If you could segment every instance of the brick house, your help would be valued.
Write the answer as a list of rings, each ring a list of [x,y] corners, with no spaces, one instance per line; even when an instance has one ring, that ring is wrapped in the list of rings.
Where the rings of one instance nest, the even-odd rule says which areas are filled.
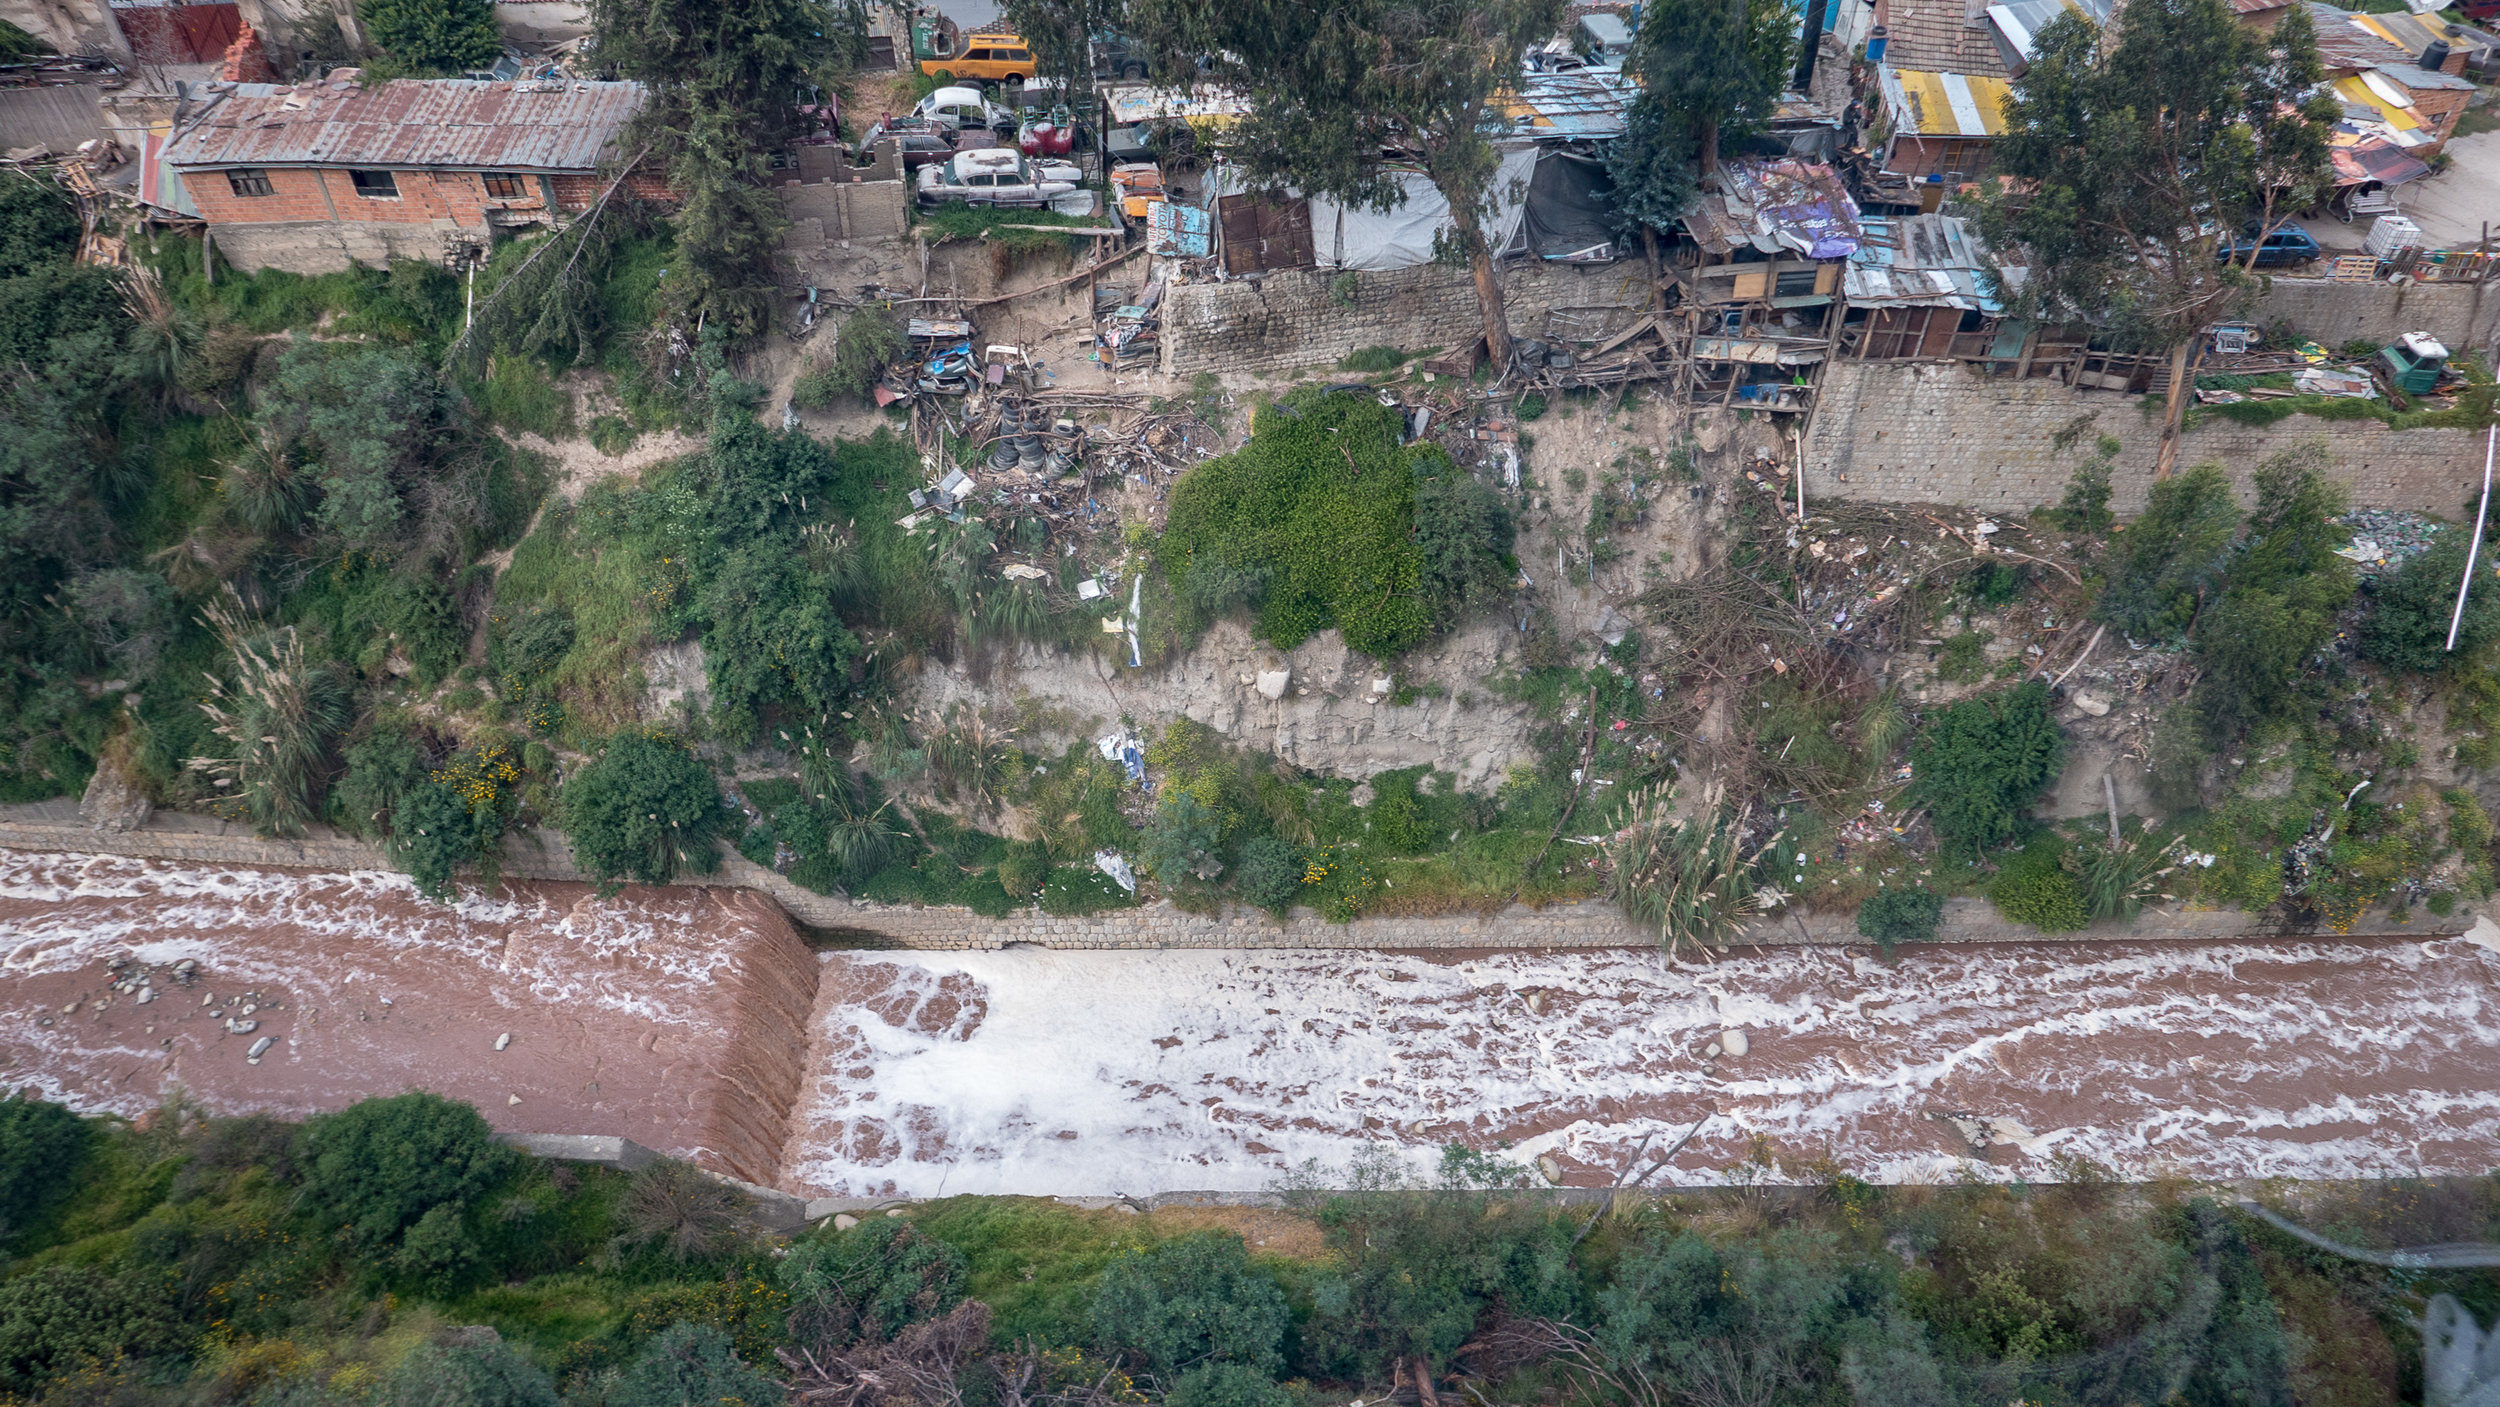
[[[616,135],[642,105],[642,85],[629,82],[397,80],[366,86],[354,70],[341,70],[318,82],[289,85],[221,82],[212,86],[206,107],[183,121],[160,157],[205,221],[219,254],[238,268],[320,273],[397,258],[432,260],[490,245],[514,231],[559,226],[594,203],[608,182],[601,161],[613,160]],[[637,173],[627,188],[637,195],[666,196],[658,177]]]
[[[1911,182],[1955,186],[1984,175],[1991,164],[1994,144],[2006,131],[2003,109],[2011,88],[2002,78],[1897,68],[1888,64],[1877,66],[1878,96],[1868,141],[1879,153],[1880,170]]]

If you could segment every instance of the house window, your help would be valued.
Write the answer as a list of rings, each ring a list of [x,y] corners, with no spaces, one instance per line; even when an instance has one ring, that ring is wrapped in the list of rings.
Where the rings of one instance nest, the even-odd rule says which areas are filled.
[[[393,174],[389,171],[351,170],[349,174],[354,191],[358,196],[369,199],[397,199],[399,195]]]
[[[522,174],[489,172],[482,175],[485,192],[490,198],[507,199],[518,199],[527,197],[526,179]]]
[[[261,197],[275,194],[266,170],[255,168],[230,169],[227,173],[232,193],[238,197]]]

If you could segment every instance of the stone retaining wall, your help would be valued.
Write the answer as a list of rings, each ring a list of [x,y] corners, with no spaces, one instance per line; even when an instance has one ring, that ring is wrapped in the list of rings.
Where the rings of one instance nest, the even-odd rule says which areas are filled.
[[[2011,514],[2058,502],[2076,465],[2090,455],[2098,435],[2113,435],[2123,446],[2111,507],[2124,517],[2143,511],[2160,434],[2159,398],[2070,387],[2054,380],[1990,377],[1956,363],[1887,363],[1841,360],[1825,370],[1805,449],[1808,495],[1886,502],[1952,504]],[[2335,476],[2350,487],[2353,507],[2426,511],[2450,518],[2469,512],[2482,467],[2484,432],[2458,429],[2395,430],[2378,421],[2334,421],[2297,414],[2258,428],[2209,416],[2183,433],[2181,465],[2219,462],[2231,471],[2246,502],[2253,468],[2271,455],[2313,440],[2325,442]]]
[[[1168,374],[1247,372],[1332,365],[1355,350],[1376,346],[1457,349],[1480,337],[1483,324],[1471,275],[1466,269],[1428,264],[1405,269],[1352,272],[1351,305],[1337,293],[1338,270],[1298,269],[1169,288],[1162,303],[1162,370]],[[1503,274],[1508,322],[1517,337],[1546,337],[1557,315],[1592,329],[1620,324],[1648,305],[1646,268],[1639,260],[1599,266],[1573,266],[1530,260],[1506,264]]]
[[[687,885],[744,887],[772,897],[795,922],[837,942],[922,951],[997,950],[1021,946],[1054,949],[1370,949],[1400,951],[1641,947],[1655,942],[1604,901],[1558,903],[1539,910],[1515,905],[1493,915],[1378,916],[1335,925],[1304,909],[1281,922],[1262,912],[1229,907],[1220,917],[1189,913],[1165,903],[1064,919],[1026,910],[991,920],[964,908],[891,906],[814,893],[738,856],[726,854],[717,873],[686,878]],[[344,837],[288,841],[156,826],[121,832],[97,831],[77,823],[0,818],[0,848],[115,854],[193,863],[338,869],[389,869],[387,861],[369,846]],[[2170,941],[2260,941],[2280,936],[2261,915],[2235,911],[2153,911],[2127,927],[2107,926],[2050,937],[2007,921],[1982,899],[1948,900],[1937,941],[1959,943],[2128,939]],[[1757,919],[1742,941],[1763,946],[1861,944],[1850,914],[1790,914]],[[511,878],[582,882],[556,834],[543,831],[507,840],[502,873]],[[2474,924],[2473,913],[2392,926],[2376,911],[2353,936],[2454,936]]]

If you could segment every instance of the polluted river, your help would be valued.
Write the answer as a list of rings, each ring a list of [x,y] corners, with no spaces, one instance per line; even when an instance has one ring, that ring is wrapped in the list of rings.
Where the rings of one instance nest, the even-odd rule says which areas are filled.
[[[0,850],[0,1052],[10,1088],[130,1117],[178,1096],[219,1112],[309,1113],[412,1087],[469,1100],[506,1131],[618,1135],[807,1197],[1255,1191],[1310,1163],[1325,1171],[1380,1143],[1423,1163],[1445,1143],[1502,1150],[1568,1185],[1607,1186],[1633,1156],[1698,1130],[1650,1184],[1715,1185],[1736,1174],[1792,1181],[1835,1166],[1873,1181],[2056,1177],[2081,1158],[2124,1178],[2478,1174],[2500,1162],[2500,953],[2471,939],[2284,939],[2265,943],[2044,943],[1905,948],[1889,966],[1867,948],[1746,949],[1677,961],[1657,952],[1091,951],[812,951],[771,902],[737,889],[633,889],[606,899],[580,884],[516,883],[435,905],[404,878]]]

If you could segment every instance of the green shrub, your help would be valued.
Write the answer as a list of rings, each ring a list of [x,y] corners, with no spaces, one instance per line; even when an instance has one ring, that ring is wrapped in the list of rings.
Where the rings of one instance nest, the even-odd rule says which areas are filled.
[[[91,1128],[65,1107],[30,1098],[23,1092],[0,1101],[0,1237],[17,1235],[42,1216],[75,1183],[92,1148]]]
[[[510,1173],[518,1155],[494,1140],[492,1129],[472,1106],[414,1090],[398,1096],[367,1099],[335,1113],[317,1116],[304,1124],[297,1140],[297,1161],[303,1171],[305,1201],[328,1223],[345,1229],[357,1244],[372,1252],[388,1248],[429,1212],[474,1198]],[[441,1240],[439,1221],[430,1238]]]
[[[1995,638],[1990,632],[1966,631],[1946,639],[1936,666],[1938,678],[1948,682],[1972,682],[1984,676],[1987,666],[1984,647]]]
[[[2098,616],[2130,638],[2162,642],[2183,635],[2193,620],[2200,595],[2219,577],[2240,519],[2227,474],[2217,465],[2200,465],[2153,485],[2145,513],[2120,536],[2112,551],[2107,581],[2095,609]]]
[[[1183,790],[1164,799],[1147,830],[1140,856],[1147,870],[1166,886],[1173,888],[1214,879],[1224,867],[1216,851],[1220,840],[1215,819],[1197,797]]]
[[[812,360],[794,385],[793,398],[802,406],[819,409],[829,407],[842,397],[858,398],[867,396],[888,366],[910,355],[903,328],[890,316],[877,310],[864,309],[852,313],[841,325],[830,355]]]
[[[2221,744],[2250,726],[2294,712],[2298,684],[2307,662],[2335,638],[2337,616],[2355,588],[2350,563],[2335,554],[2350,534],[2338,521],[2344,510],[2345,490],[2327,477],[2328,459],[2322,442],[2270,456],[2254,473],[2258,503],[2247,522],[2248,534],[2228,563],[2219,597],[2198,619],[2192,636],[2203,673],[2194,701],[2209,736]]]
[[[1517,418],[1523,422],[1533,421],[1541,417],[1547,410],[1547,400],[1541,393],[1531,392],[1519,397],[1514,407]]]
[[[1057,866],[1051,870],[1041,888],[1039,904],[1043,912],[1054,917],[1080,917],[1113,909],[1134,906],[1136,898],[1090,864]]]
[[[601,454],[612,457],[621,456],[630,450],[638,439],[638,432],[630,421],[617,416],[602,414],[592,418],[588,427],[588,436],[593,446]]]
[[[1030,901],[1039,891],[1050,870],[1049,856],[1038,841],[1017,841],[1010,844],[998,864],[996,872],[1000,887],[1018,901]]]
[[[1928,807],[1940,838],[1959,852],[1973,856],[2017,833],[2036,796],[2055,779],[2063,760],[2063,735],[2051,716],[2046,682],[2035,679],[2016,687],[1963,700],[1934,717],[1911,748],[1916,803]]]
[[[391,1374],[385,1399],[394,1407],[558,1407],[559,1398],[547,1374],[499,1338],[451,1345],[422,1344],[409,1352]]]
[[[533,359],[520,356],[496,357],[486,380],[476,388],[479,407],[490,422],[510,431],[535,433],[549,440],[563,439],[574,431],[573,398]]]
[[[414,879],[421,895],[444,902],[454,896],[457,871],[477,864],[502,833],[502,816],[490,809],[481,814],[450,782],[429,779],[416,785],[401,800],[394,813],[389,850],[394,860]]]
[[[501,39],[490,0],[370,0],[358,12],[368,40],[382,50],[394,75],[417,77],[457,76],[463,70],[490,67],[501,54]]]
[[[1366,398],[1302,391],[1260,411],[1251,440],[1233,454],[1202,464],[1175,484],[1158,560],[1185,600],[1206,594],[1192,582],[1200,572],[1222,572],[1230,579],[1264,572],[1256,608],[1258,634],[1285,649],[1332,625],[1342,629],[1348,646],[1379,658],[1393,657],[1423,637],[1432,625],[1431,609],[1422,596],[1424,556],[1413,539],[1415,482],[1419,473],[1455,473],[1445,454],[1433,445],[1399,446],[1399,416]]]
[[[1414,543],[1421,556],[1421,586],[1436,623],[1446,629],[1468,615],[1510,596],[1514,572],[1506,563],[1514,550],[1515,526],[1508,508],[1499,494],[1467,472],[1454,466],[1417,479],[1414,495]]]
[[[683,869],[707,874],[718,864],[715,842],[735,824],[735,813],[723,803],[711,773],[682,743],[664,733],[633,731],[618,734],[601,754],[566,780],[560,798],[564,826],[577,866],[606,886],[624,879],[653,884],[666,883]]]
[[[121,1356],[148,1357],[173,1352],[186,1338],[167,1304],[134,1276],[111,1277],[90,1266],[43,1266],[0,1285],[0,1383],[25,1394],[59,1373],[73,1368],[111,1365]]]
[[[1244,846],[1235,874],[1236,891],[1243,901],[1283,919],[1303,897],[1303,866],[1299,852],[1286,842],[1268,835],[1252,839]]]
[[[1214,1361],[1189,1370],[1178,1376],[1164,1399],[1166,1407],[1288,1407],[1296,1401],[1294,1394],[1267,1374],[1237,1363]]]
[[[1936,933],[1943,906],[1942,898],[1924,887],[1885,888],[1861,903],[1856,915],[1856,931],[1876,942],[1887,957],[1901,944],[1930,942]]]
[[[902,1220],[878,1217],[850,1230],[795,1245],[780,1266],[781,1281],[790,1298],[792,1338],[819,1352],[839,1352],[857,1342],[886,1342],[908,1326],[944,1316],[964,1297],[969,1264],[962,1252]]]
[[[1119,1255],[1102,1272],[1092,1312],[1095,1346],[1104,1356],[1131,1354],[1164,1383],[1173,1383],[1186,1373],[1218,1364],[1236,1365],[1268,1378],[1283,1366],[1281,1347],[1291,1316],[1284,1294],[1273,1279],[1253,1268],[1239,1235],[1204,1231]]]
[[[2429,547],[2368,586],[2370,608],[2361,625],[2359,646],[2364,656],[2393,669],[2429,674],[2454,668],[2500,635],[2500,592],[2487,585],[2481,592],[2469,592],[2454,653],[2446,650],[2447,635],[2471,542],[2469,531],[2440,531]]]
[[[1398,370],[1404,366],[1410,354],[1382,344],[1359,349],[1342,358],[1337,367],[1341,370],[1358,373],[1384,373]]]
[[[2088,917],[2084,895],[2074,876],[2063,867],[2065,844],[2044,836],[2004,862],[1988,890],[1989,900],[2005,918],[2050,933],[2072,931],[2085,927]]]
[[[781,1407],[784,1389],[775,1381],[736,1356],[730,1337],[717,1327],[680,1322],[662,1332],[646,1345],[631,1365],[597,1385],[586,1407]]]

